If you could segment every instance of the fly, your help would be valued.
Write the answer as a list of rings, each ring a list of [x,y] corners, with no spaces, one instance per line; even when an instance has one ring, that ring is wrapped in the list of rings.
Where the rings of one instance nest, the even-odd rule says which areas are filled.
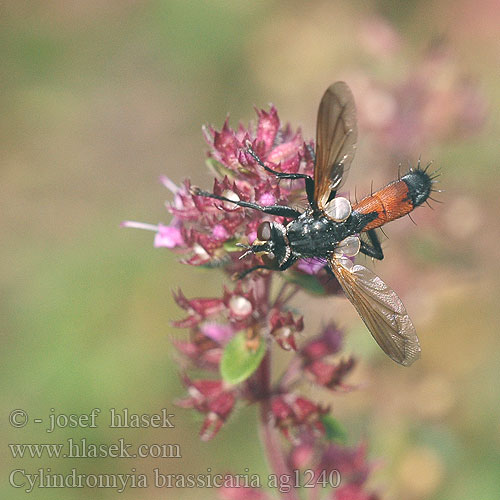
[[[318,110],[314,172],[313,177],[300,173],[284,173],[273,170],[264,163],[247,143],[247,151],[259,165],[278,179],[304,179],[309,207],[304,212],[282,205],[261,206],[255,203],[231,199],[194,188],[194,194],[232,203],[271,215],[291,219],[286,225],[265,221],[259,226],[256,239],[252,245],[244,246],[248,252],[261,256],[263,264],[251,268],[241,274],[240,278],[258,269],[286,270],[301,258],[315,257],[324,259],[380,347],[392,360],[407,367],[420,357],[421,349],[415,329],[401,300],[391,288],[369,269],[361,265],[354,265],[351,259],[360,252],[375,259],[383,260],[383,252],[375,229],[409,213],[428,199],[432,190],[433,177],[418,165],[400,178],[353,205],[345,198],[335,196],[343,184],[355,153],[357,138],[356,110],[352,93],[344,82],[336,82],[325,91]]]

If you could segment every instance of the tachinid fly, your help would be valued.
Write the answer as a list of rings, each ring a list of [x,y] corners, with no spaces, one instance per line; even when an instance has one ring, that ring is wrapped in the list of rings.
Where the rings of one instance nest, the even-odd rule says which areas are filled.
[[[383,260],[383,252],[375,229],[410,212],[428,199],[432,190],[433,178],[420,164],[397,180],[353,205],[344,197],[334,197],[344,182],[355,152],[357,137],[356,111],[352,93],[344,82],[336,82],[327,89],[321,101],[318,113],[314,173],[314,177],[299,173],[283,173],[271,169],[259,158],[248,142],[247,151],[259,165],[278,179],[304,179],[309,207],[302,213],[290,207],[281,205],[263,206],[250,202],[234,201],[193,187],[194,194],[228,202],[291,220],[285,225],[274,222],[263,222],[258,229],[257,238],[251,246],[242,245],[247,251],[261,256],[263,264],[247,270],[240,278],[258,269],[285,270],[301,258],[313,257],[326,259],[329,267],[382,350],[396,362],[408,366],[418,359],[421,350],[415,329],[401,300],[394,291],[370,270],[361,265],[353,265],[351,258],[359,252],[376,259]]]

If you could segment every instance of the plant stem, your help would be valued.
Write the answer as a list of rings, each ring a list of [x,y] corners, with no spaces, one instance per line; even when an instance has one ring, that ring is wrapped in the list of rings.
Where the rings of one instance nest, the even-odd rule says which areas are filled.
[[[277,477],[279,485],[282,476],[291,476],[291,472],[286,461],[280,441],[280,437],[271,417],[272,413],[270,403],[272,394],[271,383],[271,346],[268,345],[267,352],[260,365],[255,375],[257,386],[256,394],[260,403],[260,419],[259,432],[262,444],[266,454],[270,468]],[[271,308],[270,295],[272,276],[270,275],[257,280],[255,284],[255,291],[257,300],[261,305],[261,312],[262,316],[267,316]],[[291,500],[300,500],[297,491],[292,487],[288,493],[280,493],[282,499]],[[282,295],[286,287],[282,287],[278,296]]]
[[[284,281],[278,293],[274,302],[273,307],[278,307],[281,302],[281,299],[285,291],[290,284],[288,282]]]
[[[295,288],[290,292],[286,298],[282,300],[281,304],[283,305],[287,303],[300,291],[300,287],[299,286],[295,286]]]
[[[259,380],[261,384],[261,392],[264,396],[261,401],[260,412],[260,435],[262,444],[265,450],[270,467],[278,479],[278,485],[282,476],[291,476],[292,474],[287,464],[283,454],[279,436],[271,418],[270,393],[270,386],[271,358],[270,351],[268,351],[259,368]],[[296,490],[292,487],[290,491],[281,493],[281,498],[288,500],[300,500]]]

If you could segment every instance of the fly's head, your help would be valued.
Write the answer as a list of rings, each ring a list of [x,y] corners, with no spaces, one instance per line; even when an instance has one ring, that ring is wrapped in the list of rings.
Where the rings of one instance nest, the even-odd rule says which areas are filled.
[[[257,238],[251,246],[246,247],[248,251],[239,258],[242,258],[251,253],[260,256],[264,264],[271,269],[280,269],[289,259],[291,255],[291,250],[286,235],[286,230],[284,226],[278,223],[265,221],[260,224],[257,231]]]

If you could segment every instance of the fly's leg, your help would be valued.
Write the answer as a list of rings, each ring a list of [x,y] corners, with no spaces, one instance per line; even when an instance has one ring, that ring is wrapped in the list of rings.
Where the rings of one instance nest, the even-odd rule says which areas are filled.
[[[266,269],[270,270],[272,269],[264,265],[258,265],[250,268],[240,273],[236,273],[231,277],[235,280],[239,280],[242,279],[251,273],[257,270],[262,269]]]
[[[268,172],[274,175],[279,179],[289,179],[293,180],[300,179],[305,179],[305,185],[308,201],[311,207],[316,207],[316,204],[314,200],[314,182],[313,178],[305,174],[297,173],[289,173],[279,172],[272,169],[267,166],[263,162],[253,149],[249,141],[247,141],[247,151],[254,159],[258,164]]]
[[[377,234],[375,229],[371,229],[366,232],[361,234],[366,234],[368,241],[361,239],[361,243],[360,252],[370,257],[380,260],[382,260],[384,257],[383,251]]]
[[[267,214],[277,216],[294,219],[298,218],[301,214],[300,212],[290,207],[282,205],[278,205],[262,206],[255,203],[243,201],[244,200],[234,200],[205,191],[202,190],[196,187],[192,187],[191,192],[193,195],[206,197],[235,204],[235,205],[260,211]]]
[[[273,271],[284,271],[290,267],[296,262],[297,258],[292,255],[281,267],[275,268],[270,267],[263,265],[258,265],[248,269],[240,273],[236,273],[233,277],[235,279],[242,279],[254,271],[261,269],[265,269]]]

